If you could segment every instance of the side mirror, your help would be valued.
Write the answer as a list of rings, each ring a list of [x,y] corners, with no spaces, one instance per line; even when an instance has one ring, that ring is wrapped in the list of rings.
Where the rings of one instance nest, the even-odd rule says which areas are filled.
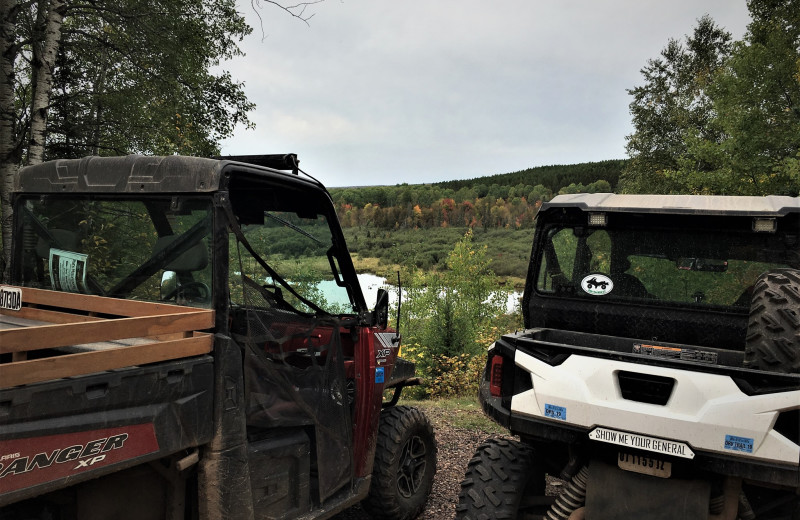
[[[164,271],[162,275],[160,286],[160,300],[166,301],[176,298],[178,286],[178,281],[176,272],[172,271]]]
[[[384,289],[378,289],[376,305],[372,315],[372,325],[384,329],[388,328],[389,297],[389,293]]]

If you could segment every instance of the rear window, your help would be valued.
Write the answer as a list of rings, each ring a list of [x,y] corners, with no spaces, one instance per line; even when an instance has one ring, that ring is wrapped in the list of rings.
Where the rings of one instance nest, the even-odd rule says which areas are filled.
[[[783,234],[756,233],[751,230],[716,230],[682,227],[678,229],[649,228],[638,221],[636,228],[623,227],[591,228],[584,225],[550,225],[544,229],[541,258],[536,281],[536,291],[543,295],[662,304],[720,307],[749,309],[752,287],[761,273],[777,268],[792,267],[792,246]]]
[[[23,213],[22,280],[23,285],[37,288],[149,301],[166,301],[187,305],[210,306],[212,278],[210,240],[212,201],[208,196],[152,196],[142,199],[80,194],[61,196],[30,197],[18,206]]]

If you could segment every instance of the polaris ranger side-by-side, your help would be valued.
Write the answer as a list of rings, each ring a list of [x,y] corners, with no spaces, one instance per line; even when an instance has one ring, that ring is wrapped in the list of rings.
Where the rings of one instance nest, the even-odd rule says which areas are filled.
[[[10,285],[0,287],[0,519],[251,519],[326,518],[363,500],[364,508],[380,518],[410,519],[422,512],[436,467],[436,446],[431,425],[418,409],[396,405],[402,387],[419,383],[412,364],[398,359],[399,335],[387,327],[388,293],[379,290],[375,310],[368,311],[329,194],[318,181],[299,175],[295,156],[243,156],[236,160],[136,156],[54,161],[21,169],[14,189],[14,239]]]
[[[490,348],[479,395],[485,412],[520,438],[490,440],[480,446],[468,467],[459,498],[458,518],[588,519],[800,519],[800,213],[800,198],[780,196],[754,197],[582,194],[558,196],[541,207],[538,217],[523,303],[525,331],[503,336]],[[545,474],[565,479],[560,494],[545,491]]]

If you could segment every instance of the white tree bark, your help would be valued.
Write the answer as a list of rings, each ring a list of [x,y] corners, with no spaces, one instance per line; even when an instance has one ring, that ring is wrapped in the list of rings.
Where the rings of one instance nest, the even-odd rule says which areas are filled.
[[[35,87],[32,98],[30,132],[27,161],[28,165],[37,164],[43,162],[46,133],[47,112],[50,104],[50,94],[53,82],[53,70],[61,39],[61,31],[66,3],[61,0],[39,0],[39,18],[36,24],[44,28],[41,41],[33,43],[33,83]]]
[[[12,230],[12,211],[10,197],[13,187],[14,177],[18,167],[18,158],[15,153],[16,141],[14,126],[15,117],[14,102],[14,70],[13,66],[16,54],[16,41],[14,33],[14,13],[17,7],[17,0],[0,0],[0,205],[1,209],[0,218],[0,227],[2,231],[2,258],[0,258],[0,282],[8,279],[8,270],[9,265]]]

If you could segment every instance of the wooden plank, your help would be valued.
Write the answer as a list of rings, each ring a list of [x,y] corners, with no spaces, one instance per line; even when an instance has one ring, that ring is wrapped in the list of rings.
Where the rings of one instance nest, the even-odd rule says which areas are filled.
[[[51,323],[35,320],[27,319],[11,315],[7,315],[0,313],[0,330],[7,329],[34,326],[47,325]]]
[[[44,321],[53,324],[70,323],[102,320],[103,318],[89,316],[78,314],[48,310],[32,307],[24,307],[18,311],[0,310],[0,315],[15,317],[26,319]]]
[[[167,341],[171,340],[184,338],[192,336],[193,332],[187,331],[183,331],[185,332],[181,332],[166,334],[161,334],[153,336],[148,336],[147,339],[158,341]]]
[[[123,316],[142,316],[164,314],[175,314],[183,311],[198,309],[162,303],[147,302],[74,293],[22,287],[22,294],[23,304],[43,305]]]
[[[4,364],[0,364],[0,388],[4,388],[67,377],[87,374],[131,366],[151,363],[205,354],[211,352],[213,345],[213,334],[196,333],[193,337],[170,341],[123,347],[108,350],[82,353]]]
[[[174,314],[104,320],[90,322],[58,324],[0,330],[0,353],[18,352],[127,338],[154,336],[164,334],[208,329],[214,326],[214,312],[210,310],[200,310],[192,309],[193,312],[184,311],[178,314]]]

